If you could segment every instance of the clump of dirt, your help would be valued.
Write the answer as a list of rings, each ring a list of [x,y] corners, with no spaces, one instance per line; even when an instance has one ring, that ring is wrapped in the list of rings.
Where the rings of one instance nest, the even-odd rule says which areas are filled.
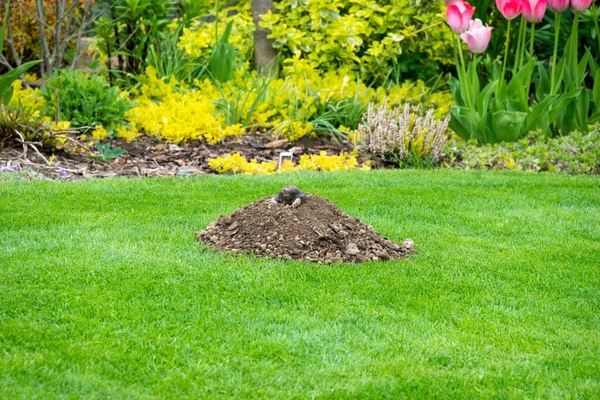
[[[370,260],[387,260],[407,257],[410,252],[414,252],[414,243],[410,238],[401,243],[395,243],[378,234],[372,226],[362,223],[359,219],[345,214],[337,206],[327,199],[310,194],[298,205],[294,206],[277,203],[274,197],[266,197],[240,208],[230,215],[221,216],[204,230],[196,234],[199,241],[209,244],[215,251],[227,251],[237,253],[252,253],[256,255],[316,262],[333,263],[345,262],[358,263]]]

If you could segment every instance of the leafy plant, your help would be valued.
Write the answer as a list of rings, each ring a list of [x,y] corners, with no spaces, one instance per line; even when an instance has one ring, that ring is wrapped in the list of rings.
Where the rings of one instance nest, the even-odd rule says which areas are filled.
[[[59,70],[48,80],[47,86],[42,88],[41,93],[45,101],[45,114],[50,117],[70,121],[73,127],[93,126],[100,125],[109,130],[113,130],[124,121],[126,112],[133,106],[127,98],[121,95],[116,87],[111,87],[105,79],[98,75],[86,75],[80,71],[72,70]]]
[[[146,65],[155,69],[156,73],[159,78],[169,80],[173,77],[177,80],[192,84],[195,79],[201,79],[207,68],[207,63],[194,56],[189,55],[178,45],[180,36],[183,29],[184,25],[179,25],[177,29],[159,33],[155,44],[150,45]]]
[[[229,42],[229,40],[233,26],[233,21],[230,21],[227,25],[225,30],[220,39],[217,37],[215,46],[208,63],[211,74],[215,79],[221,82],[226,82],[233,78],[235,70],[235,49]],[[215,30],[218,34],[218,21],[215,25]]]
[[[215,84],[221,94],[220,98],[214,101],[218,112],[225,117],[225,121],[227,125],[231,125],[240,124],[245,127],[251,126],[253,116],[257,111],[268,99],[270,86],[273,79],[268,77],[253,75],[249,88],[233,88],[230,84],[225,92],[223,85],[216,81]]]
[[[99,155],[99,159],[103,161],[109,161],[115,159],[124,154],[124,149],[117,147],[112,148],[110,143],[102,144],[96,141],[95,145],[98,151]]]
[[[115,72],[110,63],[116,61],[116,68],[130,77],[134,77],[144,72],[151,46],[156,44],[159,39],[160,33],[167,29],[168,24],[172,22],[170,17],[174,16],[177,10],[177,2],[173,0],[105,0],[98,3],[97,12],[103,13],[103,17],[98,19],[98,28],[96,32],[101,40],[99,47],[104,54],[109,70]]]

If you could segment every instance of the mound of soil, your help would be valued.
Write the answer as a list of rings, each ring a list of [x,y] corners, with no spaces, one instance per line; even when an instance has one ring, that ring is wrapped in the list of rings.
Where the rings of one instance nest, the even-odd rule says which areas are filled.
[[[237,253],[251,253],[262,256],[328,263],[348,262],[357,263],[369,260],[387,260],[407,257],[410,252],[414,252],[414,242],[409,238],[402,243],[395,243],[383,237],[370,226],[363,223],[357,218],[348,216],[329,200],[313,195],[310,195],[296,208],[274,202],[273,197],[266,197],[240,208],[230,215],[221,216],[204,230],[196,234],[199,241],[209,244],[215,251],[227,251]]]

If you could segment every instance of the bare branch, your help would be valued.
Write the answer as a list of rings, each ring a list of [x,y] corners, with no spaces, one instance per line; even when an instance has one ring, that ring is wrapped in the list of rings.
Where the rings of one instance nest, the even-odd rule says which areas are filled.
[[[12,10],[15,5],[11,4],[8,14],[6,16],[8,37],[5,43],[7,42],[10,44],[10,48],[16,68],[21,65],[21,60],[17,53],[13,38],[12,22],[11,19],[12,14]],[[13,68],[9,66],[10,70]],[[2,59],[5,59],[4,55]]]

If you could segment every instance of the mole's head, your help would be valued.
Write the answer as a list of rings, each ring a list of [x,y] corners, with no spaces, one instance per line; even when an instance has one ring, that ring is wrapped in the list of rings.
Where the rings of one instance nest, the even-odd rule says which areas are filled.
[[[286,186],[282,188],[282,190],[275,196],[275,200],[279,203],[289,203],[294,200],[296,196],[299,192],[299,189],[294,186]]]

